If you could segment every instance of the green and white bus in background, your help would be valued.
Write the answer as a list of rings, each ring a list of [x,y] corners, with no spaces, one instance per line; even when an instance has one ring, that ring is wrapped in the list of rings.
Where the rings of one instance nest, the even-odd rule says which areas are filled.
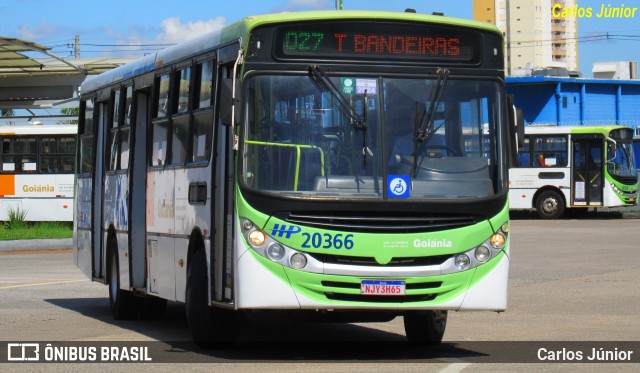
[[[561,217],[567,208],[584,211],[589,208],[628,206],[636,206],[638,202],[638,178],[635,164],[633,146],[633,129],[621,126],[529,126],[525,127],[525,137],[524,146],[518,151],[518,167],[510,169],[510,209],[535,209],[540,217],[550,219]]]
[[[505,93],[502,33],[489,24],[433,15],[364,11],[321,11],[247,17],[216,32],[176,45],[88,80],[82,85],[76,202],[75,262],[92,280],[108,284],[113,316],[120,318],[160,313],[168,300],[186,303],[187,320],[194,340],[199,343],[232,341],[237,337],[247,311],[289,310],[327,320],[380,321],[402,316],[409,341],[435,344],[442,340],[449,310],[477,310],[502,311],[506,309],[509,249],[508,166],[515,153],[513,121]]]

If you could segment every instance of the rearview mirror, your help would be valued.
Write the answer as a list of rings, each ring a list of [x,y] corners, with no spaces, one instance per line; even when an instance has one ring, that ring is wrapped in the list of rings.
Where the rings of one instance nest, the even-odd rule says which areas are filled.
[[[222,124],[227,126],[240,124],[240,112],[235,105],[239,102],[239,90],[236,84],[235,94],[234,98],[234,80],[231,78],[224,78],[222,81],[220,99],[219,110],[220,120]]]

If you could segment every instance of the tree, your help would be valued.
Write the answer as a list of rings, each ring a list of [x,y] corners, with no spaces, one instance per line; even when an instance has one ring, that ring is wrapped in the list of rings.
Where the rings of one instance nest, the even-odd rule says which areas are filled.
[[[61,109],[61,113],[65,115],[74,115],[77,117],[79,114],[79,108],[77,107],[73,108],[63,108]],[[63,123],[68,124],[78,124],[78,120],[71,120],[67,121],[63,121]]]
[[[11,117],[15,115],[14,109],[0,108],[0,117]],[[14,123],[10,121],[9,124],[13,124]]]

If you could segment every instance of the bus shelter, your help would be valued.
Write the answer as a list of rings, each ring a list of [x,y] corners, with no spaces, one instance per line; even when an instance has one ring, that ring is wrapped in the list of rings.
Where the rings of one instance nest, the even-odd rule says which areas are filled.
[[[89,75],[96,75],[133,60],[129,58],[89,58],[65,59],[50,53],[50,48],[37,43],[24,40],[0,36],[0,125],[13,124],[32,124],[43,123],[54,124],[65,123],[76,118],[76,114],[72,111],[60,111],[64,108],[77,108],[78,104],[77,98],[80,85]]]

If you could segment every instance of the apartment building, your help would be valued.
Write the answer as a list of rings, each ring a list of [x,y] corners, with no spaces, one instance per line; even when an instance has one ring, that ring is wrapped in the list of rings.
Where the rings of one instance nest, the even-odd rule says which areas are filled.
[[[475,20],[488,22],[496,25],[504,32],[506,45],[505,64],[508,75],[521,75],[525,69],[542,69],[552,67],[560,67],[572,71],[578,71],[577,18],[574,12],[563,12],[572,16],[562,17],[563,9],[576,9],[576,0],[473,0],[473,14]]]

